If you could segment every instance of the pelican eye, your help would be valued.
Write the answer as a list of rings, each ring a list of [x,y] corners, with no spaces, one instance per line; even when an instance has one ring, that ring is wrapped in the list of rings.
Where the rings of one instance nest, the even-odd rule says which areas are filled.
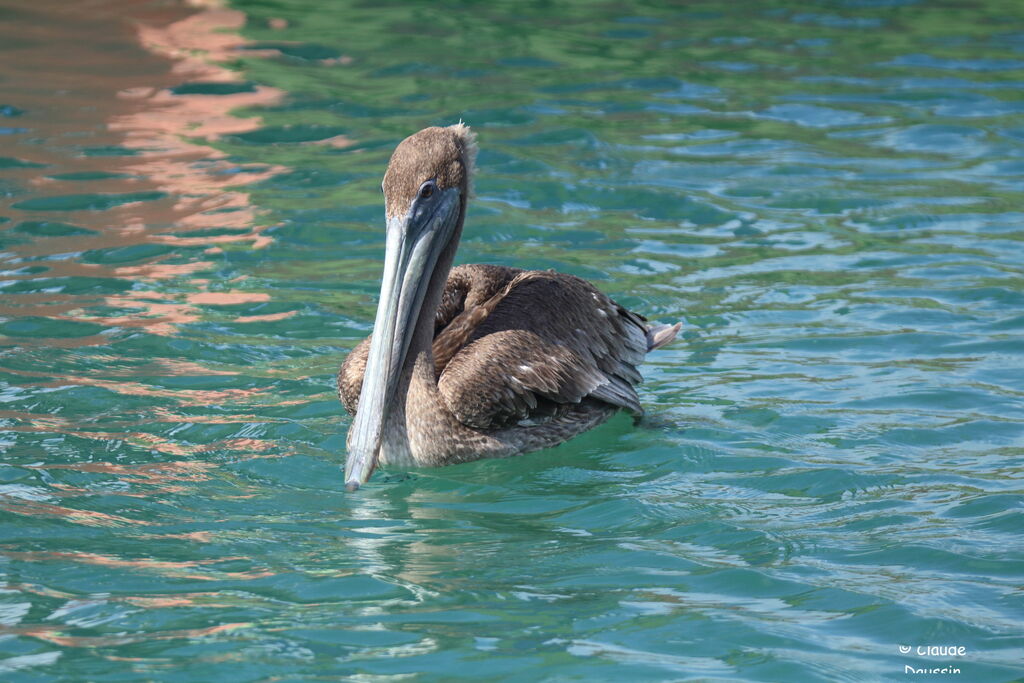
[[[428,180],[422,184],[419,190],[418,197],[421,199],[426,199],[430,198],[433,194],[436,187],[436,182],[433,180]]]

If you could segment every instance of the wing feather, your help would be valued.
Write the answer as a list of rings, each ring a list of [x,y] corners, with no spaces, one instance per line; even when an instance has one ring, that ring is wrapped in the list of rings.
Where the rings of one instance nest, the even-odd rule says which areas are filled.
[[[461,423],[482,430],[492,430],[556,418],[589,397],[640,415],[643,411],[634,388],[642,379],[637,369],[648,349],[669,342],[678,328],[649,328],[642,317],[619,306],[583,279],[551,271],[524,271],[500,266],[470,265],[453,268],[437,311],[433,347],[439,394]],[[355,415],[371,338],[367,337],[350,352],[338,374],[339,394],[346,410]]]
[[[432,349],[438,375],[454,354],[464,345],[475,328],[486,315],[488,309],[480,308],[496,294],[503,291],[512,280],[521,273],[523,269],[494,265],[461,265],[452,269],[446,282],[441,301],[435,316],[435,336]],[[344,360],[337,377],[339,397],[346,411],[354,416],[358,406],[372,334],[364,339],[352,349]]]
[[[462,423],[483,430],[499,429],[542,413],[557,414],[557,407],[574,405],[589,396],[638,414],[643,412],[633,386],[641,380],[637,368],[647,349],[646,327],[642,318],[620,307],[587,282],[573,276],[547,271],[525,271],[516,276],[503,290],[479,305],[478,310],[467,309],[462,313],[464,326],[458,335],[466,340],[440,372],[438,388],[448,407]]]

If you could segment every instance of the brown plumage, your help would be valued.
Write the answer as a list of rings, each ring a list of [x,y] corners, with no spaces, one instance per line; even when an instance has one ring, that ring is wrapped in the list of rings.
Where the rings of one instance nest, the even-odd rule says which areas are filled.
[[[552,271],[529,271],[493,265],[450,266],[461,231],[475,150],[474,135],[462,124],[446,128],[429,128],[405,140],[395,151],[383,181],[389,229],[405,220],[394,242],[412,254],[411,241],[441,220],[430,217],[432,193],[451,189],[451,205],[459,212],[452,233],[440,250],[434,269],[420,277],[430,278],[405,357],[399,357],[400,344],[390,338],[379,343],[378,356],[397,358],[402,365],[393,382],[383,384],[389,398],[379,419],[381,434],[377,442],[380,461],[405,466],[450,464],[485,457],[501,457],[552,446],[604,421],[619,408],[640,416],[642,409],[634,388],[642,380],[637,368],[647,352],[673,340],[680,324],[649,327],[641,316],[624,309],[583,279]],[[348,413],[357,414],[373,336],[356,346],[343,363],[338,376],[339,395]],[[368,472],[352,478],[365,480]]]

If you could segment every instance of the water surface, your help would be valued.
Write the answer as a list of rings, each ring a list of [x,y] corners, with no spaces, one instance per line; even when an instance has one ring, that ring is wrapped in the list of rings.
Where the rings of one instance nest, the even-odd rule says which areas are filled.
[[[4,680],[175,680],[286,681],[336,679],[849,681],[919,679],[1009,681],[1024,676],[1024,507],[1024,230],[1024,9],[1017,3],[868,2],[606,3],[326,3],[298,0],[178,5],[117,0],[69,5],[48,0],[0,6],[0,671]],[[458,261],[557,269],[587,277],[620,302],[660,322],[686,321],[681,341],[649,357],[641,396],[649,415],[636,429],[624,416],[562,447],[530,456],[406,474],[382,473],[356,495],[344,494],[341,474],[347,421],[335,396],[334,372],[372,323],[383,248],[380,179],[391,148],[409,132],[462,118],[480,134],[479,175]],[[963,657],[918,655],[926,645],[964,646]],[[959,667],[960,674],[906,674],[907,668]]]

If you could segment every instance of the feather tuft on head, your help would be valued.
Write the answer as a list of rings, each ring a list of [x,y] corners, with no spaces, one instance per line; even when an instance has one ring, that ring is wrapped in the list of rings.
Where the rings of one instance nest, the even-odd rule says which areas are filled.
[[[461,141],[465,163],[467,179],[467,196],[474,197],[473,184],[476,168],[475,166],[478,151],[477,140],[477,134],[467,125],[460,119],[458,123],[448,127],[451,131],[452,130]]]

